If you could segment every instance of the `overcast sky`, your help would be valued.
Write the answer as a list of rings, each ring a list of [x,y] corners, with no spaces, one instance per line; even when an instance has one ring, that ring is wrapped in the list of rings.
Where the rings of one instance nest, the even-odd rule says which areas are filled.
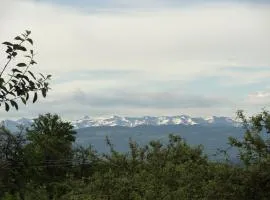
[[[270,101],[270,1],[258,1],[192,0],[188,1],[178,0],[26,0],[0,0],[0,41],[10,41],[17,35],[27,29],[31,30],[36,52],[37,70],[44,73],[52,74],[51,89],[46,99],[41,99],[35,104],[21,105],[20,111],[12,110],[6,114],[3,107],[0,112],[2,118],[35,117],[39,114],[50,112],[59,114],[66,119],[71,119],[79,118],[85,115],[94,116],[120,115],[125,116],[164,115],[176,115],[185,114],[193,116],[228,116],[235,117],[236,109],[243,109],[251,113],[258,112],[264,107],[269,108]],[[4,64],[3,44],[0,48],[0,65]]]

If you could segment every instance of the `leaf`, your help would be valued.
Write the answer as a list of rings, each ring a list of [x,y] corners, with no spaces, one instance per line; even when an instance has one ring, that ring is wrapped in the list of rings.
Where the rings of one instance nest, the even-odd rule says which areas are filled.
[[[42,77],[44,80],[45,78],[45,76],[43,74],[39,73]]]
[[[10,107],[9,106],[5,101],[5,109],[8,113]]]
[[[27,51],[28,50],[24,47],[20,45],[16,44],[13,46],[15,50]]]
[[[30,71],[27,72],[36,80],[36,78],[32,72]]]
[[[11,105],[16,108],[17,111],[18,109],[18,105],[15,101],[11,100],[10,101]]]
[[[43,88],[41,89],[43,97],[45,98],[46,96],[46,88]]]
[[[0,78],[0,85],[4,82],[5,82],[3,78]]]
[[[31,34],[31,31],[27,30],[26,29],[26,34],[29,35]]]
[[[9,92],[9,94],[13,95],[15,98],[16,96],[13,92]]]
[[[29,80],[29,82],[30,88],[29,88],[32,92],[35,88],[36,90],[35,83],[33,81]]]
[[[12,80],[11,80],[15,85],[18,81],[14,79]]]
[[[34,65],[32,64],[38,64],[33,60],[31,60],[30,64]]]
[[[25,75],[20,75],[20,77],[22,78],[22,82],[24,78],[26,80],[29,82],[29,78]]]
[[[0,84],[0,88],[4,90],[5,92],[9,92],[8,91],[5,86],[1,85]]]
[[[30,50],[31,55],[33,55],[33,50]]]
[[[21,98],[22,102],[26,105],[26,101],[22,96]]]
[[[15,66],[22,67],[28,66],[24,63],[19,63]]]
[[[14,45],[13,44],[9,42],[3,42],[2,44],[10,46]]]
[[[26,101],[29,99],[29,95],[30,94],[26,93]]]
[[[31,38],[27,38],[27,41],[31,44],[33,45],[33,40]]]
[[[9,46],[8,46],[6,52],[6,53],[10,53],[14,50]]]
[[[37,92],[35,92],[33,100],[33,103],[35,103],[37,99]]]
[[[17,54],[17,52],[13,52],[12,55],[14,58]]]
[[[23,57],[31,58],[31,56],[27,55],[26,55]]]
[[[13,86],[10,82],[9,84],[9,88],[10,90]]]
[[[47,79],[50,79],[52,76],[53,75],[47,75]]]
[[[13,68],[12,70],[15,74],[15,72],[21,73],[23,72],[15,68]]]
[[[24,39],[23,39],[19,36],[17,36],[13,39],[18,40],[24,41]]]

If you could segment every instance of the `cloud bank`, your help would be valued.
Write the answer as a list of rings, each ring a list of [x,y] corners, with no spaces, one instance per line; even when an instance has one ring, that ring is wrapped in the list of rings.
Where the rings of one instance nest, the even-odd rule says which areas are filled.
[[[270,75],[270,37],[270,4],[242,3],[209,1],[208,3],[197,1],[187,4],[176,4],[172,1],[168,2],[151,0],[147,1],[113,1],[103,2],[103,6],[96,1],[78,1],[78,7],[74,6],[38,1],[30,1],[2,0],[0,11],[0,41],[10,40],[14,36],[27,28],[32,30],[37,53],[38,70],[53,75],[52,90],[47,99],[43,100],[36,105],[30,105],[18,112],[13,111],[7,114],[2,111],[2,115],[13,117],[23,115],[35,115],[42,112],[56,111],[68,117],[72,117],[86,114],[95,115],[121,114],[130,115],[172,114],[181,113],[196,115],[203,115],[220,114],[231,115],[237,107],[246,107],[254,104],[248,99],[254,98],[247,93],[239,91],[239,96],[229,96],[231,88],[235,90],[241,85],[257,83],[269,79]],[[222,92],[216,94],[211,91],[211,87],[203,87],[199,85],[191,87],[190,82],[204,78],[206,82],[209,77],[220,77],[220,80],[211,83],[218,86]],[[198,95],[194,89],[198,89]],[[85,4],[84,9],[80,7]]]

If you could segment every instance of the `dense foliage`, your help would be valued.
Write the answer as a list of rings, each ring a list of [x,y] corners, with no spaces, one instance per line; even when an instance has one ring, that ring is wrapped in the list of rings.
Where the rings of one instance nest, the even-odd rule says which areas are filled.
[[[116,151],[108,138],[106,140],[111,150],[109,154],[99,154],[91,146],[87,147],[75,146],[75,132],[70,123],[62,121],[58,115],[46,114],[38,117],[30,128],[26,130],[26,134],[12,134],[4,128],[1,129],[0,137],[0,198],[5,200],[18,199],[22,200],[39,199],[60,199],[103,200],[108,199],[112,200],[131,199],[137,200],[152,199],[158,200],[185,199],[270,199],[270,149],[268,133],[270,132],[270,114],[265,111],[247,120],[242,112],[238,112],[238,117],[242,120],[246,133],[242,141],[231,138],[229,140],[231,145],[239,148],[239,156],[241,163],[236,165],[229,162],[218,162],[210,161],[203,153],[202,146],[191,147],[177,135],[170,135],[168,144],[163,144],[158,141],[153,141],[145,146],[141,146],[130,140],[130,151],[124,154]]]

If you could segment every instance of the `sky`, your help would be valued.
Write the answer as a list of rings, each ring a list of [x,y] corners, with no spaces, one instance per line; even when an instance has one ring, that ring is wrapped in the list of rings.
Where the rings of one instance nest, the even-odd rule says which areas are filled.
[[[221,116],[235,117],[236,110],[242,109],[251,114],[260,112],[262,108],[269,108],[270,102],[270,1],[262,0],[244,0],[238,1],[208,0],[77,0],[0,0],[0,42],[11,41],[17,35],[27,29],[32,31],[37,64],[34,69],[45,74],[52,74],[51,88],[46,99],[40,98],[36,104],[30,103],[26,106],[20,104],[19,112],[13,109],[7,113],[2,106],[0,110],[1,119],[11,118],[34,117],[49,112],[58,114],[66,119],[73,120],[86,115],[95,117],[116,115],[125,116],[165,116],[186,114],[194,117]],[[4,45],[0,49],[0,67],[5,63]]]

